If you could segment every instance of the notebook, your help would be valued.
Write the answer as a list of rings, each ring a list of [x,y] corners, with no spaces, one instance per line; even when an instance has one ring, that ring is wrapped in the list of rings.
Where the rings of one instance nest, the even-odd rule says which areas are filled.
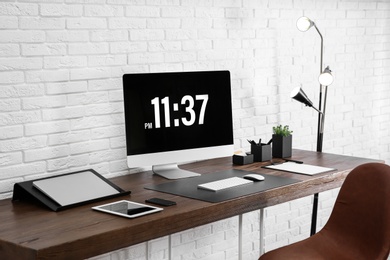
[[[331,168],[325,167],[306,164],[301,164],[293,162],[286,162],[284,163],[279,164],[264,166],[264,168],[265,168],[284,171],[308,175],[313,175],[321,173],[323,173],[336,170],[335,168]]]

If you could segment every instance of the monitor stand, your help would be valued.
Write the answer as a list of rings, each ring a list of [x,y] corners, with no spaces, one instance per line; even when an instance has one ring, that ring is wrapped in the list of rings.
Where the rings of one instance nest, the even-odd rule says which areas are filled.
[[[152,167],[154,174],[158,175],[167,179],[178,179],[192,177],[200,176],[201,174],[185,170],[179,168],[177,164],[168,164],[166,165],[156,165]]]

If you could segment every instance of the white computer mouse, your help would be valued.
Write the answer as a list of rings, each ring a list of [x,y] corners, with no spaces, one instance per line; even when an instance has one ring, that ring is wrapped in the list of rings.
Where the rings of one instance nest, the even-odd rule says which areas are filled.
[[[246,174],[248,175],[244,175],[243,178],[249,180],[256,181],[254,182],[259,181],[263,181],[265,179],[262,175],[256,174]]]

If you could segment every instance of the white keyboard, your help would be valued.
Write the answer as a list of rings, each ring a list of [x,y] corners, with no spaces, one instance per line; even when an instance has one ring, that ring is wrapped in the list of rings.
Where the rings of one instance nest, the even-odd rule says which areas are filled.
[[[200,184],[198,186],[199,189],[203,189],[213,191],[217,191],[226,189],[239,186],[249,184],[254,182],[252,181],[237,177],[230,177],[232,178],[221,179],[223,180],[214,181],[206,183]]]

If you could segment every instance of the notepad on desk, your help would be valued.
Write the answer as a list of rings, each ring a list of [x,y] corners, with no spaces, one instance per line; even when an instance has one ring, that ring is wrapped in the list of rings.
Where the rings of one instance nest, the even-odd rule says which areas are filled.
[[[318,174],[332,171],[336,170],[335,168],[331,168],[325,167],[306,164],[301,164],[293,162],[287,162],[279,164],[264,166],[264,168],[290,172],[301,174],[310,175],[314,175]]]

